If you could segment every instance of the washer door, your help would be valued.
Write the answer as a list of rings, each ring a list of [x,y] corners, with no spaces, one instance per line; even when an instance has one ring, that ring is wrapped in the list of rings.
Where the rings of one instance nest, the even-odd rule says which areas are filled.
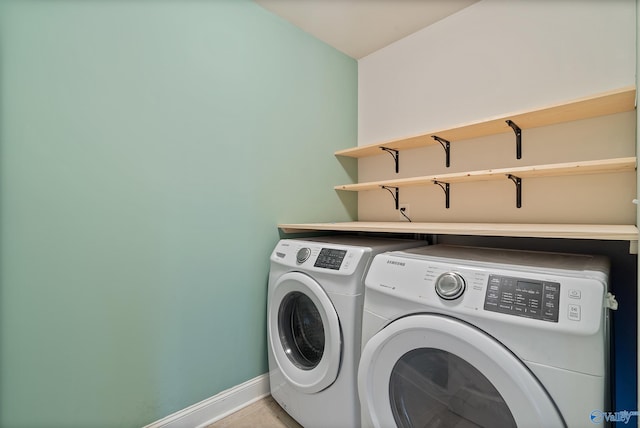
[[[298,272],[290,272],[281,276],[273,286],[268,312],[268,326],[270,346],[277,364],[285,378],[293,385],[305,393],[313,393],[321,391],[331,385],[337,377],[341,360],[342,346],[341,333],[338,316],[328,296],[317,282],[308,276]]]
[[[376,427],[561,427],[566,426],[554,403],[536,378],[520,360],[499,342],[482,331],[462,321],[439,315],[412,315],[393,322],[379,332],[368,341],[363,350],[358,375],[359,393],[364,419]]]

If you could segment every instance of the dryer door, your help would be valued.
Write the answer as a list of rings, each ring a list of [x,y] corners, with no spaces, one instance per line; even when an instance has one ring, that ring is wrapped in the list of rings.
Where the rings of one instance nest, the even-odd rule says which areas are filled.
[[[363,426],[390,427],[561,427],[567,426],[544,388],[522,362],[500,343],[482,331],[460,320],[440,315],[412,315],[393,322],[372,337],[363,348],[358,376],[359,393],[363,414]]]
[[[268,320],[269,342],[277,364],[285,378],[293,385],[305,393],[313,393],[321,391],[331,385],[337,377],[340,365],[342,349],[341,332],[338,316],[329,298],[320,285],[313,278],[298,272],[289,272],[280,277],[273,288],[268,309]]]

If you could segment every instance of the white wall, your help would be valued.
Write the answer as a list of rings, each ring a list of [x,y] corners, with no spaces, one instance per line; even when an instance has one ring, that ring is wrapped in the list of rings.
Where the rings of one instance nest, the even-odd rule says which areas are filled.
[[[484,0],[427,28],[366,57],[359,61],[359,146],[431,132],[573,100],[635,84],[635,0],[589,1]],[[409,204],[412,221],[635,224],[636,210],[631,200],[636,197],[635,172],[615,174],[527,179],[523,181],[523,207],[516,209],[514,185],[509,180],[451,185],[451,209],[445,209],[443,191],[435,185],[400,189],[400,202]],[[508,133],[463,141],[452,141],[451,168],[445,168],[443,149],[438,145],[401,152],[400,173],[394,174],[390,155],[383,154],[358,160],[359,182],[518,166],[635,156],[635,112],[629,112],[523,131],[523,159],[515,159],[515,134]],[[358,194],[358,219],[365,221],[398,221],[402,219],[394,208],[391,196],[383,190],[370,190]]]
[[[484,0],[359,61],[359,145],[369,144],[451,127],[459,124],[577,98],[590,94],[635,84],[635,0],[591,1]]]

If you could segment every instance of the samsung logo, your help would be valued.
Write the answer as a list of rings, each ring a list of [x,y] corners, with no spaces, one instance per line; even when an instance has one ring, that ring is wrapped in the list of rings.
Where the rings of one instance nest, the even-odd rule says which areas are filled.
[[[398,266],[405,266],[405,262],[396,261],[392,260],[387,260],[387,264],[397,265]]]

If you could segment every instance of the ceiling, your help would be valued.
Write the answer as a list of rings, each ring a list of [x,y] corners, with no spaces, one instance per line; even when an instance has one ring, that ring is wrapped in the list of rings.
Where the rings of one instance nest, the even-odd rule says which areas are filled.
[[[478,1],[479,0],[253,0],[258,4],[285,19],[298,27],[353,58],[359,59],[442,19]]]

